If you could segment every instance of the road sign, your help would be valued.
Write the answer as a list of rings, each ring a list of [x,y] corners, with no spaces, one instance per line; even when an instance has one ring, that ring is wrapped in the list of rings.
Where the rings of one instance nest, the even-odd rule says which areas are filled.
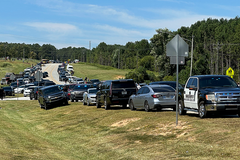
[[[13,74],[10,75],[10,80],[15,80],[16,76]]]
[[[43,75],[41,71],[37,71],[35,75],[36,82],[37,81],[41,81],[41,80],[43,77]]]
[[[178,51],[178,56],[187,57],[188,57],[188,51],[189,47],[187,43],[177,34],[171,41],[167,43],[166,50],[167,48],[166,52],[167,54],[165,55],[170,56],[176,56],[176,55]]]
[[[234,72],[234,71],[230,66],[226,72],[226,75],[231,76],[229,77],[233,78]]]
[[[185,58],[183,57],[178,57],[178,64],[180,65],[184,65],[185,63]],[[170,64],[177,64],[176,60],[176,56],[171,56],[170,59]]]

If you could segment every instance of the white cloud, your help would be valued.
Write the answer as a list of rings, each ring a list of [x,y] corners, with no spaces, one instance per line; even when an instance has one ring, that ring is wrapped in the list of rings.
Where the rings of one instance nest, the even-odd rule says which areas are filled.
[[[56,23],[40,22],[26,22],[28,23],[24,23],[24,25],[32,27],[37,29],[38,30],[42,31],[51,32],[51,33],[54,32],[62,33],[73,32],[77,31],[78,29],[76,26],[68,24],[62,23]]]

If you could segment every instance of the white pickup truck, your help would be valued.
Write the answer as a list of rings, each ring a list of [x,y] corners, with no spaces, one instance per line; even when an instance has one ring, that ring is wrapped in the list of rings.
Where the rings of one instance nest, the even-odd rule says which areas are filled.
[[[196,76],[190,76],[184,88],[184,98],[183,102],[179,103],[178,111],[180,115],[186,114],[186,111],[191,111],[198,112],[200,118],[204,118],[210,113],[236,114],[240,115],[240,89],[237,84],[233,79],[228,76],[222,75],[200,75]]]

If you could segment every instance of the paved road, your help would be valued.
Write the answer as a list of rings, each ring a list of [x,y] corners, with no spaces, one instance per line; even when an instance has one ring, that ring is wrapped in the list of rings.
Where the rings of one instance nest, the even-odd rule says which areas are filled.
[[[57,84],[65,84],[65,82],[63,82],[59,81],[59,76],[57,70],[59,64],[60,66],[60,63],[48,63],[50,64],[45,64],[42,68],[43,73],[44,71],[48,72],[49,77],[45,78],[48,79],[56,83]]]

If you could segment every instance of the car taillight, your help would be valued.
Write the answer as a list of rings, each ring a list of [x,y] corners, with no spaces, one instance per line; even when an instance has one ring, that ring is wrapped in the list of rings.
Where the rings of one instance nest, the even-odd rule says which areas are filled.
[[[162,96],[163,95],[157,94],[152,94],[154,95],[150,95],[154,98],[158,98]]]
[[[70,96],[72,94],[69,93],[66,95]]]
[[[36,94],[38,94],[38,91],[36,91]]]

